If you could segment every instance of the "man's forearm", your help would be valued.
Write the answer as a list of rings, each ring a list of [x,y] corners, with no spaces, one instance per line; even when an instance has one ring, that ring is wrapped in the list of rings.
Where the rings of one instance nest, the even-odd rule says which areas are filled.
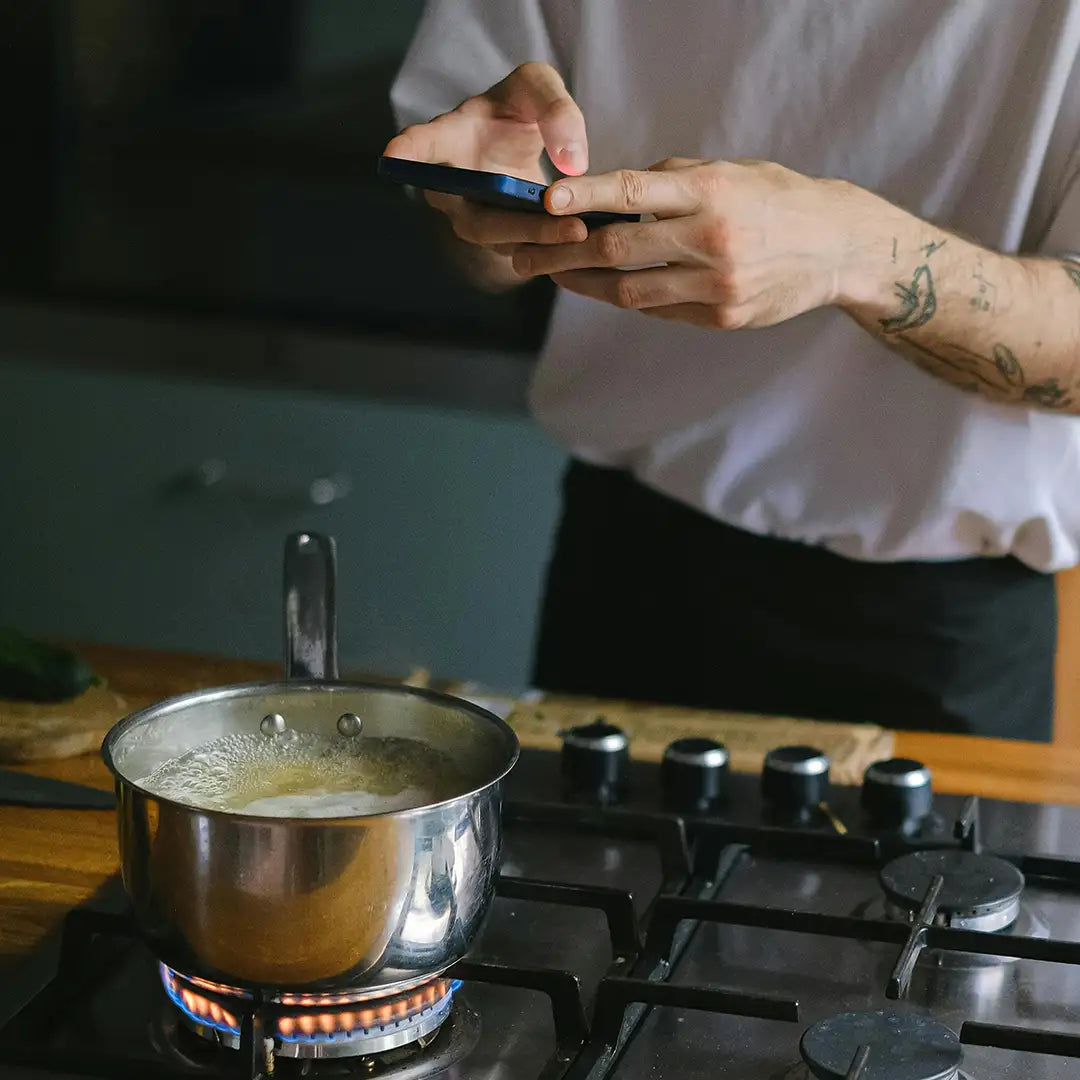
[[[1055,259],[1003,256],[927,223],[871,195],[860,202],[868,239],[845,286],[840,305],[870,333],[932,374],[964,389],[997,401],[1080,414],[1080,265]]]

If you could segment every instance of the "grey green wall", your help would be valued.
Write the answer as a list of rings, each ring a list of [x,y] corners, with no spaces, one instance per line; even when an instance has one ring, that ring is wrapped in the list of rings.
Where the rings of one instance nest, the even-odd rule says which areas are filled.
[[[282,538],[293,529],[330,531],[338,538],[341,582],[340,624],[343,664],[395,672],[424,664],[440,675],[472,677],[510,690],[526,685],[540,584],[555,521],[562,456],[525,417],[505,417],[122,375],[57,369],[0,358],[0,478],[4,519],[0,535],[0,619],[28,632],[247,656],[274,657],[280,653],[280,567]],[[352,477],[352,495],[327,507],[306,506],[302,495],[311,478],[340,470]],[[176,492],[175,479],[210,457],[228,464],[219,490]]]

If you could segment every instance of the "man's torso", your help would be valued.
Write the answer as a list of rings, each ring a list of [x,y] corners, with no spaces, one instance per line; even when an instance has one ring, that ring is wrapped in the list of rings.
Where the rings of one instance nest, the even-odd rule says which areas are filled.
[[[1080,4],[1073,0],[927,3],[865,0],[852,4],[802,0],[766,4],[732,0],[618,3],[613,0],[445,0],[437,6],[456,40],[431,41],[407,62],[402,81],[431,82],[418,99],[439,112],[528,59],[549,59],[561,69],[587,120],[592,172],[623,167],[642,168],[666,156],[770,159],[813,176],[843,177],[997,250],[1055,253],[1080,248],[1080,190],[1066,194],[1075,169],[1080,106],[1073,65],[1080,45]],[[818,310],[771,329],[721,333],[649,318],[569,294],[560,294],[533,385],[532,406],[539,421],[571,451],[589,461],[626,467],[646,484],[748,531],[821,544],[848,556],[873,560],[936,559],[1011,552],[1042,570],[1074,563],[1080,538],[1080,421],[991,404],[935,380],[884,348],[836,309]],[[995,282],[972,279],[972,303],[995,302]]]

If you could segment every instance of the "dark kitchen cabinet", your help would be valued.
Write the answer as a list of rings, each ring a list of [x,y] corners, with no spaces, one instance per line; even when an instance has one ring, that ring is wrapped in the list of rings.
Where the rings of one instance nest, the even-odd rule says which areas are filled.
[[[422,0],[281,0],[204,1],[74,0],[0,23],[21,62],[9,74],[9,157],[18,163],[20,218],[0,249],[0,296],[125,313],[251,321],[346,335],[390,335],[409,342],[494,349],[531,358],[542,340],[554,289],[546,280],[497,296],[471,289],[445,261],[427,208],[375,174],[377,158],[396,129],[389,92],[423,7]]]

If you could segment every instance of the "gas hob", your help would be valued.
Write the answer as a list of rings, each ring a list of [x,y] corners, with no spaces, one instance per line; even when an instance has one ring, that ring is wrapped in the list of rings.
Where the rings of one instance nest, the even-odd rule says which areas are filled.
[[[628,761],[616,730],[589,731],[563,755],[527,750],[507,782],[502,874],[488,923],[469,957],[437,981],[395,1001],[309,999],[265,1001],[189,981],[159,964],[135,933],[114,880],[89,907],[72,913],[61,935],[19,969],[0,973],[0,1077],[14,1079],[336,1076],[447,1080],[664,1080],[723,1077],[739,1080],[1058,1080],[1080,1077],[1080,810],[934,796],[915,762],[888,765],[862,790],[827,786],[827,764],[807,748],[789,748],[771,757],[766,778],[726,775],[724,754],[698,740],[676,748],[663,767]]]

